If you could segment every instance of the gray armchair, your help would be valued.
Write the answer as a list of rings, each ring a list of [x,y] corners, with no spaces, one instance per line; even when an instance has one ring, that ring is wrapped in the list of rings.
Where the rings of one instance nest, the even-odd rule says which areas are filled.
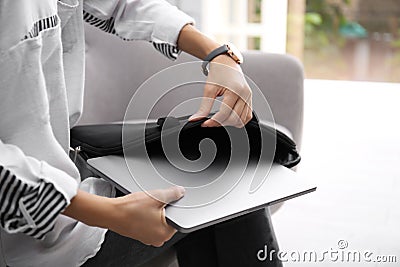
[[[114,36],[106,34],[91,26],[86,25],[86,75],[84,109],[80,124],[101,123],[119,121],[123,120],[124,114],[131,97],[139,86],[152,75],[164,68],[175,64],[195,60],[194,58],[186,54],[181,55],[177,62],[171,62],[153,49],[150,44],[143,42],[125,42]],[[243,52],[245,60],[243,67],[244,72],[258,85],[269,102],[276,122],[288,129],[299,146],[301,142],[303,118],[303,70],[301,64],[292,57],[285,55],[268,54],[257,52]],[[145,266],[166,266],[170,267],[177,266],[173,251],[170,250],[152,261]]]

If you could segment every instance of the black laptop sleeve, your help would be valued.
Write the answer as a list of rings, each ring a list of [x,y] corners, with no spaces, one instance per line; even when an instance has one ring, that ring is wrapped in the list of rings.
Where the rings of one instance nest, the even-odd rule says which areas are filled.
[[[76,161],[78,155],[85,160],[95,157],[110,155],[124,155],[124,150],[131,149],[135,149],[139,144],[144,142],[147,150],[150,155],[162,154],[163,152],[161,141],[162,134],[179,134],[179,148],[184,156],[190,159],[195,159],[200,156],[200,152],[198,148],[200,141],[206,138],[213,140],[217,148],[217,153],[225,156],[230,153],[231,144],[227,128],[232,133],[244,130],[228,126],[226,127],[201,127],[201,125],[207,118],[193,122],[188,121],[189,116],[176,118],[174,117],[167,117],[161,118],[156,122],[141,124],[128,124],[130,123],[88,125],[76,126],[71,129],[71,146],[74,150],[71,157]],[[267,124],[259,122],[256,115],[254,113],[252,120],[245,125],[250,149],[250,158],[259,158],[261,151],[261,138],[269,137],[274,138],[275,150],[273,157],[273,161],[288,168],[295,166],[300,162],[300,156],[296,148],[295,142],[284,133]],[[122,142],[123,131],[128,138],[124,140],[124,148]]]

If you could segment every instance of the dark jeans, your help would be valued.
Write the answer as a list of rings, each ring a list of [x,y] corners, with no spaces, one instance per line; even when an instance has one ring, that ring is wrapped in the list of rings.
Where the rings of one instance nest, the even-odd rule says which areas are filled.
[[[225,267],[256,267],[260,266],[267,267],[273,267],[282,266],[282,264],[277,258],[273,258],[273,261],[266,260],[262,261],[257,258],[257,252],[263,249],[266,244],[269,251],[273,250],[278,251],[278,246],[271,223],[269,211],[264,209],[194,232],[186,235],[178,232],[172,239],[165,243],[162,247],[158,248],[145,245],[138,241],[124,237],[110,231],[106,234],[106,238],[100,250],[95,257],[88,260],[83,266],[86,267],[99,267],[114,266],[118,267],[131,266],[139,266],[160,254],[168,248],[172,246],[176,247],[177,256],[180,267],[193,267],[202,266],[212,267],[216,266]]]

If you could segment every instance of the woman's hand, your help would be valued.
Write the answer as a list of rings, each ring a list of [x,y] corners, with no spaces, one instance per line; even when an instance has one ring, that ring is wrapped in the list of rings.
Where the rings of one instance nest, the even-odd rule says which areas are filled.
[[[165,208],[166,204],[179,199],[183,196],[184,192],[182,188],[174,187],[164,190],[157,190],[146,193],[144,192],[137,192],[115,199],[115,208],[118,212],[116,217],[110,224],[110,229],[122,235],[136,239],[147,245],[152,245],[157,247],[161,246],[173,236],[176,232],[176,230],[167,224],[165,216]]]
[[[240,67],[233,59],[226,55],[220,55],[213,59],[209,65],[209,73],[206,84],[204,89],[204,93],[201,105],[199,109],[190,119],[192,121],[198,120],[209,115],[216,97],[223,96],[223,100],[219,111],[210,119],[204,122],[202,126],[209,127],[213,127],[223,125],[229,125],[238,127],[242,127],[252,119],[252,92],[246,81],[242,71]],[[203,60],[209,53],[221,45],[200,32],[191,25],[185,25],[181,31],[178,40],[178,47],[184,51]]]
[[[72,199],[70,204],[63,213],[65,215],[83,222],[88,225],[109,229],[119,234],[138,240],[147,245],[161,246],[175,234],[176,230],[167,224],[165,216],[165,208],[166,204],[180,199],[184,194],[184,189],[181,187],[171,187],[171,188],[160,190],[155,190],[147,193],[143,192],[137,192],[118,198],[108,198],[95,195],[79,190],[76,196]]]
[[[252,93],[250,88],[247,83],[240,67],[233,59],[226,55],[220,55],[210,62],[209,67],[209,73],[206,85],[205,85],[203,98],[199,109],[189,120],[194,121],[208,116],[213,106],[216,97],[223,96],[223,100],[219,110],[216,114],[202,124],[203,127],[230,126],[234,126],[240,128],[252,119]]]

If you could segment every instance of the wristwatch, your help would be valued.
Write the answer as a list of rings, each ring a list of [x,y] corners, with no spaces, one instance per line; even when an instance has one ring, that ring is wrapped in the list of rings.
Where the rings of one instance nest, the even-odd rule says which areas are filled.
[[[208,64],[216,57],[220,55],[225,54],[229,56],[238,64],[244,63],[243,62],[243,57],[239,50],[232,44],[224,44],[211,52],[207,55],[202,64],[202,70],[205,76],[208,76],[209,71],[208,68]]]

